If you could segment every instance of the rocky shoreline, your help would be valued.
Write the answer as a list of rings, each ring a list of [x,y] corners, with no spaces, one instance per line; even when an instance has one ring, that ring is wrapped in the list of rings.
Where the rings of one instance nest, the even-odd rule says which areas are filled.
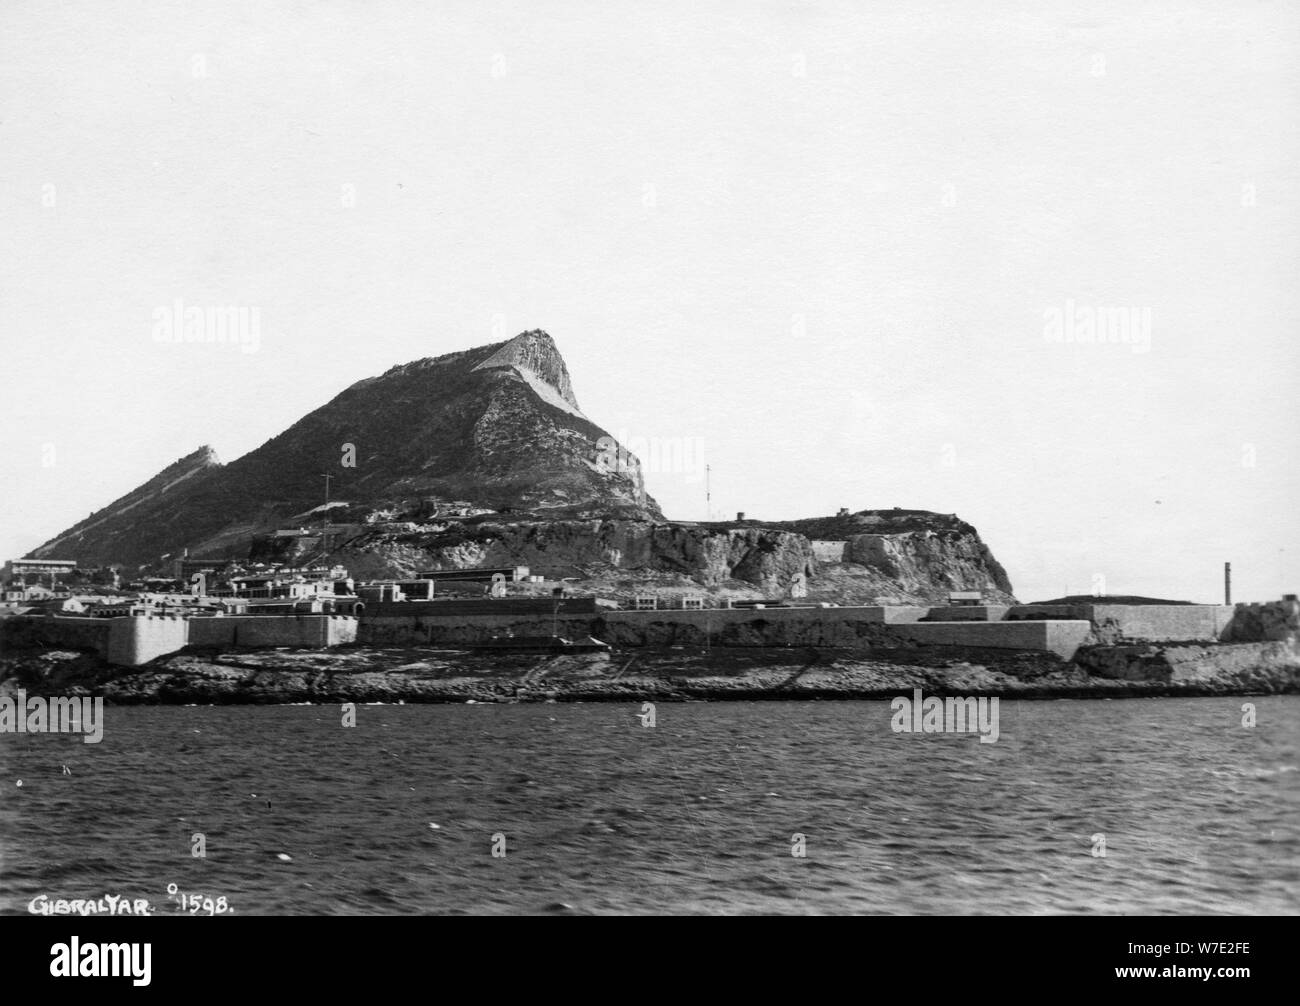
[[[176,654],[137,668],[114,667],[92,653],[64,650],[12,651],[0,658],[0,694],[102,696],[108,704],[265,704],[354,702],[459,703],[463,702],[805,700],[885,698],[922,688],[927,694],[982,695],[1029,699],[1300,694],[1300,654],[1287,642],[1202,645],[1194,644],[1088,648],[1068,663],[1049,654],[916,646],[891,649],[665,647],[570,655],[489,654],[422,648],[376,647]]]

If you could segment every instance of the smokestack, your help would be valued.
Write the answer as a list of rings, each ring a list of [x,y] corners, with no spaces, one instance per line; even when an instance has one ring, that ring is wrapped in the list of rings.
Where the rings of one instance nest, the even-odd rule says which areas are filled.
[[[1231,594],[1231,562],[1224,562],[1224,605],[1232,605]]]

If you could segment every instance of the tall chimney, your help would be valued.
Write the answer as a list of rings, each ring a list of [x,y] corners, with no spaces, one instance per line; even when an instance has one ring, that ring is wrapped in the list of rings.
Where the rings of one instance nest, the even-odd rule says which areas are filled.
[[[1231,594],[1231,562],[1224,562],[1224,605],[1232,605]]]

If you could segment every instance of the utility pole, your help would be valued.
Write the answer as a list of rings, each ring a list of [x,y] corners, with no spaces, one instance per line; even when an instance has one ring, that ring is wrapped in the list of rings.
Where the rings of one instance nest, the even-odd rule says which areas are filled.
[[[1232,605],[1231,594],[1231,562],[1224,562],[1224,605]]]

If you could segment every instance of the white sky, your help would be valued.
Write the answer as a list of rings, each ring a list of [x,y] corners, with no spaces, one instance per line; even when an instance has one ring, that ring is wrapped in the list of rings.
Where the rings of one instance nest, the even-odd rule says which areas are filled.
[[[1093,589],[1214,601],[1221,597],[1222,561],[1233,560],[1236,599],[1268,598],[1300,586],[1300,482],[1296,462],[1300,236],[1300,8],[1284,3],[774,3],[732,2],[486,4],[477,2],[81,3],[62,1],[0,5],[0,317],[4,444],[0,456],[0,553],[18,556],[206,442],[227,462],[256,447],[354,381],[404,362],[545,328],[561,346],[583,411],[613,433],[685,445],[712,465],[714,510],[773,520],[892,505],[955,512],[978,527],[1025,600]],[[260,351],[152,340],[154,310],[174,302],[259,308]],[[1044,314],[1067,305],[1150,310],[1150,347],[1049,343]],[[672,518],[705,517],[703,482],[693,470],[649,473],[649,488]]]

